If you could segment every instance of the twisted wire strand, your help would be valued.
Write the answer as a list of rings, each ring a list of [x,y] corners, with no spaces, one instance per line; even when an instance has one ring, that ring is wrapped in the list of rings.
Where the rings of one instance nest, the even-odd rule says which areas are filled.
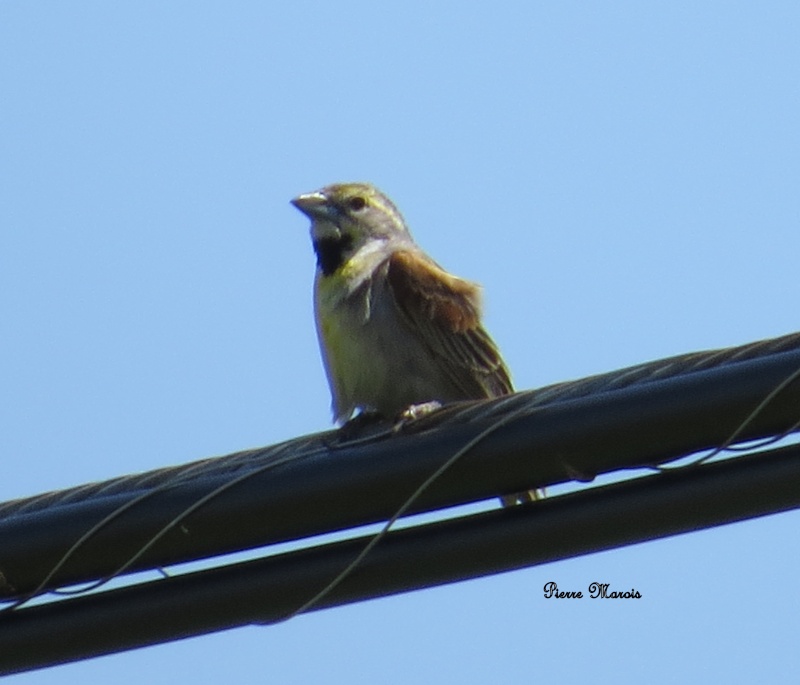
[[[412,430],[417,431],[490,419],[511,412],[519,416],[547,405],[690,374],[800,349],[800,332],[729,348],[683,354],[573,381],[564,382],[487,401],[457,403],[414,423]],[[268,447],[246,450],[224,456],[207,458],[189,463],[126,476],[0,503],[0,519],[42,511],[50,508],[123,494],[141,496],[198,479],[224,476],[238,478],[252,471],[259,471],[293,460],[315,455],[336,435],[335,430],[287,441]],[[347,444],[356,444],[386,437],[394,431],[385,429],[375,434]]]

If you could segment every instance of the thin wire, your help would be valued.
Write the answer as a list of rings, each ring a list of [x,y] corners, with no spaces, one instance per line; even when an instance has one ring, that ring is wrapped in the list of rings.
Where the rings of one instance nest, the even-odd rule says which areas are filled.
[[[174,483],[165,482],[150,490],[121,505],[113,511],[109,513],[82,535],[78,539],[60,558],[35,588],[13,602],[9,605],[0,609],[0,613],[13,611],[34,598],[41,595],[49,582],[66,563],[86,542],[123,513],[156,494],[165,490]],[[81,589],[80,592],[87,592],[97,586],[97,581],[87,587]],[[79,592],[62,591],[59,594],[78,594]]]
[[[183,510],[160,528],[154,535],[120,566],[104,577],[74,590],[54,589],[49,593],[64,596],[82,595],[95,590],[120,576],[175,526],[205,504],[231,488],[253,477],[285,463],[301,458],[306,459],[330,450],[329,444],[322,447],[307,451],[300,457],[294,454],[287,454],[280,458],[275,457],[281,450],[272,450],[271,461],[218,486]],[[149,491],[125,503],[104,517],[81,536],[62,556],[35,589],[16,599],[9,605],[0,609],[0,614],[17,609],[34,598],[41,595],[49,582],[73,555],[93,537],[122,514],[153,495],[191,480],[191,471],[198,470],[206,465],[206,460],[192,464],[191,468],[182,469],[175,478],[161,483]],[[340,447],[351,447],[374,442],[394,434],[395,430],[391,428],[377,433],[343,442]],[[294,444],[294,440],[279,446],[287,453]],[[159,569],[163,575],[168,575],[163,569]]]
[[[298,615],[307,611],[325,597],[343,581],[359,566],[369,553],[388,533],[397,520],[402,517],[411,506],[434,482],[454,464],[478,444],[492,433],[516,418],[524,414],[527,408],[521,408],[514,412],[507,414],[475,436],[446,460],[424,481],[417,488],[393,514],[378,533],[374,535],[361,551],[330,581],[317,593],[300,606],[285,616],[269,623],[285,622]]]
[[[659,465],[647,467],[660,472],[672,471],[699,466],[725,451],[748,451],[773,444],[783,439],[800,428],[800,419],[779,434],[765,439],[762,443],[739,449],[732,446],[741,434],[766,408],[780,393],[800,377],[800,367],[777,385],[750,413],[720,445],[712,449],[709,453],[683,465],[674,467]]]

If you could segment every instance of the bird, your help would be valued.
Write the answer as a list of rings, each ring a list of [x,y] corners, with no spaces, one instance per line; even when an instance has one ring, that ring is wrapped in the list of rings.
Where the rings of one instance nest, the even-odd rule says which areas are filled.
[[[323,362],[331,392],[334,423],[345,424],[356,415],[375,415],[388,419],[397,418],[418,407],[436,407],[453,401],[493,398],[514,392],[510,374],[497,346],[481,324],[481,286],[447,272],[416,244],[401,214],[389,197],[369,183],[336,183],[296,197],[290,203],[311,220],[310,233],[316,260],[314,307],[317,334]]]

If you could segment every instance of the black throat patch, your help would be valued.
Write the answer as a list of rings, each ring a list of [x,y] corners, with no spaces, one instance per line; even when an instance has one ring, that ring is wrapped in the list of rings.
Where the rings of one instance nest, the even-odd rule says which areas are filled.
[[[313,247],[316,253],[318,266],[324,275],[328,276],[332,274],[345,262],[344,253],[351,248],[353,240],[350,236],[345,235],[339,238],[325,238],[313,242]]]

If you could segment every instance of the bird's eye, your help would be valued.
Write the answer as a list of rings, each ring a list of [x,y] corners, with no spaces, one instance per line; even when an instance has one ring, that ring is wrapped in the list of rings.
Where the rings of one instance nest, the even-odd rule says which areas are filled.
[[[363,197],[359,196],[354,196],[348,200],[348,205],[350,209],[356,212],[362,210],[366,206],[367,202]]]

